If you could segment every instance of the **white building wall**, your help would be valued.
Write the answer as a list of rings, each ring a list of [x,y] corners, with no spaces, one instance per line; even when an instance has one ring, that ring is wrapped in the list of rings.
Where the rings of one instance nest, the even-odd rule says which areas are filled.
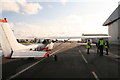
[[[110,24],[108,28],[109,30],[109,35],[112,37],[110,38],[109,39],[110,44],[111,43],[118,44],[120,40],[120,34],[119,36],[120,31],[119,33],[120,29],[119,31],[120,27],[119,29],[118,25],[119,27],[118,22],[120,22],[120,20],[115,21],[114,23]]]
[[[118,40],[120,44],[120,18],[118,21]]]

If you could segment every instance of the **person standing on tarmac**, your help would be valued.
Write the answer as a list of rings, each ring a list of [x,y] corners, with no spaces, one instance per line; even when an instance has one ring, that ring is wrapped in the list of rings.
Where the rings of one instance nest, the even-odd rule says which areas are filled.
[[[91,44],[89,39],[87,42],[86,49],[87,47],[87,54],[91,54],[89,52],[90,47],[91,49]]]
[[[105,42],[104,42],[103,38],[101,38],[98,43],[98,44],[100,51],[100,55],[103,56],[103,50]]]
[[[97,53],[99,53],[99,45],[98,44],[99,40],[96,41]]]
[[[106,55],[108,55],[108,53],[109,43],[106,39],[105,43]]]

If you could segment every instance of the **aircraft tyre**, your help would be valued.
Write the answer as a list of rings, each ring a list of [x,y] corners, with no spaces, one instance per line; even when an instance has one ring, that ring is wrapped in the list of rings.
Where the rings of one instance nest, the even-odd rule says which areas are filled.
[[[49,57],[49,54],[46,56]]]

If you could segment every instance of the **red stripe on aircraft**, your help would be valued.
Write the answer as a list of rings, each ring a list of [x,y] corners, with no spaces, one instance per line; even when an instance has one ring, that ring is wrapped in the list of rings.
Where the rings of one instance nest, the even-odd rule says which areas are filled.
[[[43,48],[43,50],[48,50],[48,47],[44,47],[46,48]]]
[[[49,54],[50,54],[51,51],[49,51],[43,56],[45,57]]]
[[[8,21],[3,19],[0,19],[0,22],[7,23],[8,23]]]

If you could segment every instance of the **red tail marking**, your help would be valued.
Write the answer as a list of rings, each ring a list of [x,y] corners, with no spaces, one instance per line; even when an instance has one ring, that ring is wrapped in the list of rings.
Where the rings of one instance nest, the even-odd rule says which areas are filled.
[[[7,23],[8,23],[8,21],[4,19],[0,19],[0,22]]]
[[[50,54],[51,51],[49,51],[43,56],[45,57],[49,54]]]
[[[48,50],[48,47],[44,47],[46,48],[43,48],[43,50]]]

